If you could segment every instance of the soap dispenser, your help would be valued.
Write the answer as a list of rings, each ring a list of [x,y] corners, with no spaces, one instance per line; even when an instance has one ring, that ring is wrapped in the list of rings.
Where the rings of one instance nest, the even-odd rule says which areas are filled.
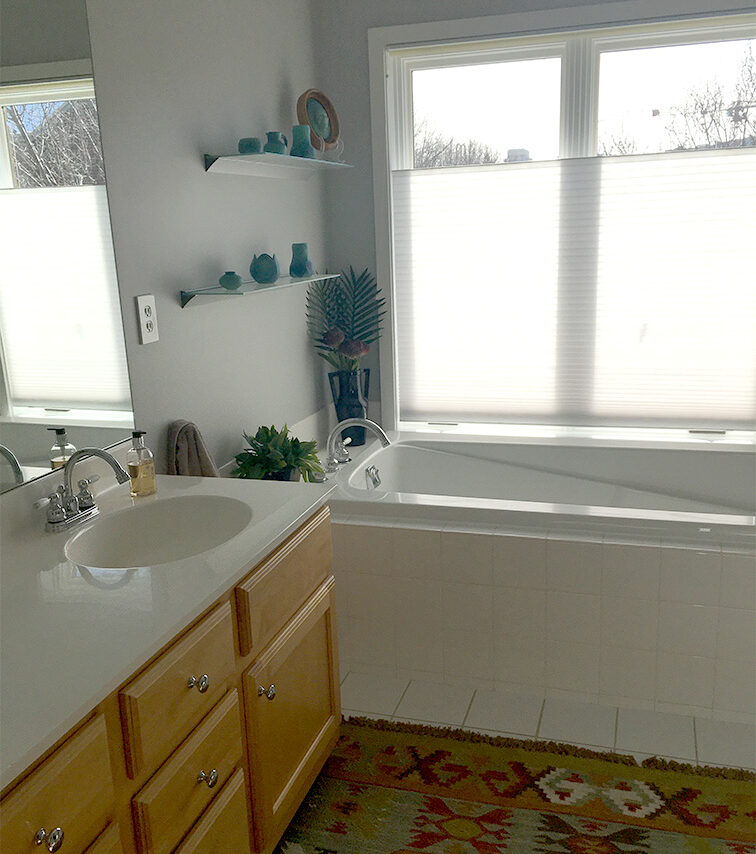
[[[145,431],[132,431],[132,446],[127,455],[127,467],[131,482],[131,497],[142,497],[155,494],[157,490],[154,459],[150,450],[145,446],[143,438]]]
[[[65,428],[46,428],[56,433],[56,440],[50,451],[50,456],[51,468],[55,469],[64,467],[69,458],[76,452],[76,448],[68,442]]]

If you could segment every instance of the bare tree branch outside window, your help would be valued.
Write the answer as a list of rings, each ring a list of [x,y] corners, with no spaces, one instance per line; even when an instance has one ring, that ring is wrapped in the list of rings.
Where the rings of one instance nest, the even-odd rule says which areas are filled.
[[[428,126],[426,121],[416,123],[414,130],[414,160],[415,168],[438,168],[456,166],[491,164],[502,162],[502,158],[499,152],[476,140],[472,139],[465,142],[459,142],[451,137],[446,137]]]
[[[3,108],[3,117],[7,127],[16,188],[29,188],[93,185],[103,185],[105,180],[96,104],[94,99],[75,100],[9,105]]]

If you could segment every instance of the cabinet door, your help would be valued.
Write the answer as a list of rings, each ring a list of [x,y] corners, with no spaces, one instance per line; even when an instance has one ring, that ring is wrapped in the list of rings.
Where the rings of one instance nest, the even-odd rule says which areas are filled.
[[[238,769],[219,793],[184,841],[176,850],[175,854],[232,854],[250,854],[249,828],[243,772]]]
[[[340,700],[331,593],[333,582],[332,576],[301,609],[244,676],[244,684],[255,841],[258,852],[264,850],[280,837],[336,743],[340,722]]]
[[[112,823],[108,827],[95,841],[89,848],[87,848],[85,854],[123,854],[123,850],[120,838],[119,828],[117,823]]]

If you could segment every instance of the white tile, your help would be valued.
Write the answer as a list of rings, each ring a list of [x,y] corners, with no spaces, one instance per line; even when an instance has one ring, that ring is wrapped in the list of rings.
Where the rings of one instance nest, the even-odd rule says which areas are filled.
[[[716,658],[721,659],[736,660],[746,662],[753,666],[756,656],[756,613],[752,611],[727,608],[719,608],[719,631],[717,643]]]
[[[654,706],[655,711],[661,713],[667,713],[678,716],[708,718],[712,717],[712,712],[711,708],[682,703],[675,703],[655,701]]]
[[[600,635],[601,597],[597,595],[580,594],[548,591],[547,596],[547,642],[559,642],[599,644],[601,640]]]
[[[479,680],[493,681],[493,634],[491,629],[482,623],[477,631],[446,629],[443,634],[443,665],[445,677],[451,677],[481,684]]]
[[[714,701],[713,705],[715,710],[756,714],[756,677],[753,666],[747,663],[725,660],[717,660],[715,667],[715,682]]]
[[[601,621],[602,643],[616,646],[649,650],[655,650],[657,646],[657,624],[658,604],[656,600],[611,596],[602,596],[601,605]]]
[[[546,629],[546,592],[541,590],[510,588],[495,588],[493,592],[493,626],[495,635],[515,635],[520,638],[534,640],[544,637]]]
[[[620,750],[637,751],[656,755],[660,754],[694,762],[696,757],[692,717],[687,717],[637,709],[620,708],[618,716],[616,748]]]
[[[342,708],[342,714],[347,721],[349,718],[356,717],[366,718],[372,720],[393,720],[392,716],[388,715],[375,714],[357,710]]]
[[[711,707],[713,702],[714,682],[714,659],[659,652],[657,660],[657,700],[661,702],[684,704],[694,706]]]
[[[660,562],[660,550],[658,546],[650,546],[603,543],[602,595],[652,599],[657,599],[659,590]]]
[[[546,646],[546,687],[598,694],[599,681],[600,649],[598,645],[579,644],[559,642],[548,642]]]
[[[754,769],[756,765],[756,727],[752,725],[696,718],[696,735],[699,762],[706,764],[735,766]]]
[[[347,639],[347,653],[352,663],[352,669],[357,670],[359,665],[382,668],[386,671],[395,670],[396,666],[395,645],[393,627],[381,620],[345,618],[341,617],[338,624],[345,624],[344,633]],[[338,637],[342,638],[342,629],[340,628]]]
[[[602,568],[602,544],[598,542],[583,542],[548,538],[546,547],[547,553],[547,589],[555,591],[596,594],[600,593]]]
[[[601,694],[616,695],[626,698],[636,698],[640,700],[653,700],[655,696],[656,658],[655,651],[622,648],[623,647],[601,646],[601,657],[599,690]]]
[[[339,567],[354,573],[365,573],[373,575],[390,576],[392,572],[392,540],[390,527],[367,525],[349,525],[344,526],[334,546],[334,550],[339,549],[341,554],[335,561]]]
[[[614,744],[616,709],[594,703],[582,703],[565,699],[548,697],[545,702],[538,735],[539,739],[573,742],[588,745],[595,745],[611,748]]]
[[[488,633],[492,633],[493,625],[493,588],[472,584],[442,584],[444,631],[474,632],[479,629]]]
[[[545,650],[546,646],[544,637],[533,640],[521,638],[515,635],[494,634],[494,652],[493,675],[498,682],[514,683],[536,687],[543,687],[545,678]]]
[[[704,605],[719,605],[721,567],[721,555],[719,551],[709,551],[692,548],[675,548],[661,547],[661,572],[660,595],[662,600],[682,602]]]
[[[388,620],[388,624],[392,624],[392,619],[394,599],[392,591],[393,583],[391,579],[383,576],[360,574],[352,574],[344,579],[341,588],[341,612],[347,616],[356,619],[373,619]]]
[[[472,688],[441,683],[428,683],[412,680],[395,712],[396,717],[460,726],[464,720],[474,693]]]
[[[341,687],[341,698],[343,707],[380,715],[392,715],[409,682],[396,679],[390,679],[350,672]]]
[[[635,697],[619,695],[605,694],[600,693],[596,700],[599,704],[612,706],[618,708],[622,708],[643,709],[653,711],[655,707],[655,703],[653,699],[640,699]]]
[[[711,658],[715,656],[717,641],[718,609],[714,607],[675,602],[661,602],[659,614],[659,650],[666,652],[673,652]]]
[[[600,695],[594,692],[587,691],[568,688],[562,688],[546,687],[545,692],[547,698],[554,698],[567,700],[587,704],[599,704]]]
[[[397,668],[441,673],[443,669],[443,621],[441,588],[437,585],[433,585],[418,579],[396,579],[394,583],[394,628]]]
[[[393,550],[393,571],[396,578],[412,578],[429,579],[439,577],[441,562],[441,531],[394,528],[392,532]]]
[[[441,556],[442,578],[448,583],[464,583],[480,585],[492,585],[492,561],[494,536],[489,534],[464,533],[444,531],[441,535]]]
[[[514,733],[535,737],[541,710],[543,698],[537,695],[522,695],[497,691],[487,691],[477,690],[467,717],[464,723],[466,727]]]
[[[546,537],[495,536],[493,540],[493,583],[500,586],[539,589],[545,589],[546,573]]]
[[[723,551],[722,556],[722,580],[721,605],[729,607],[740,608],[756,609],[756,555],[752,554],[734,553]]]
[[[353,552],[349,525],[334,523],[331,527],[332,544],[333,554],[333,571],[336,578],[340,581],[343,574],[353,571],[352,567],[354,563],[358,558],[358,554]]]
[[[756,709],[750,712],[731,712],[714,708],[712,714],[704,716],[716,720],[738,723],[745,723],[752,726],[756,726]]]

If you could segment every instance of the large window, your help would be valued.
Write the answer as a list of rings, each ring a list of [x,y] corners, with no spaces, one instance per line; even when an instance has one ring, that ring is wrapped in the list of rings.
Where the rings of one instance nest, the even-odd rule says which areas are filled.
[[[4,241],[0,264],[0,341],[1,415],[25,417],[39,410],[109,411],[108,421],[119,415],[129,421],[131,405],[94,90],[91,80],[0,87],[0,232]]]
[[[395,390],[399,423],[452,422],[753,428],[756,411],[756,42],[742,22],[733,20],[708,24],[618,30],[392,50],[387,55]]]

